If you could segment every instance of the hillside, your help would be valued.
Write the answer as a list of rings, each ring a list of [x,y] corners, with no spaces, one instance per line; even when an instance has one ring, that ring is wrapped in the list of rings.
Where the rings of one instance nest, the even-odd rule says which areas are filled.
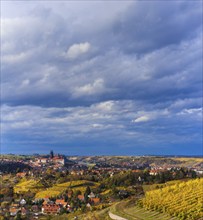
[[[91,186],[93,189],[97,184],[97,183],[89,181],[83,180],[75,180],[77,181],[72,181],[59,184],[57,184],[52,187],[48,188],[45,190],[39,191],[35,196],[35,198],[44,198],[48,196],[48,197],[52,197],[60,195],[63,192],[67,189],[72,189],[73,191],[78,190],[80,190],[83,194],[87,186]]]
[[[194,179],[196,180],[191,180],[164,187],[160,189],[153,190],[146,192],[145,197],[141,202],[141,204],[145,209],[149,210],[153,210],[161,212],[170,214],[172,216],[176,216],[180,219],[198,219],[203,217],[203,179]]]
[[[203,218],[203,179],[194,179],[196,180],[182,181],[172,181],[165,184],[153,184],[151,187],[145,188],[145,198],[138,200],[132,199],[128,199],[124,201],[114,204],[110,209],[111,212],[125,218],[129,220],[155,220],[173,220],[177,219],[186,220],[197,220]]]

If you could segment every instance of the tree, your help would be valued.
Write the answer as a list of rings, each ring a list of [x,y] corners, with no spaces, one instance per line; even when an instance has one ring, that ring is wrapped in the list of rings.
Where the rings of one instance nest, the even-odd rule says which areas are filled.
[[[21,216],[22,215],[18,212],[15,218],[13,219],[18,220],[22,220]]]
[[[86,203],[88,200],[88,196],[91,192],[91,190],[89,186],[88,185],[84,194],[84,197]]]
[[[89,195],[91,192],[91,190],[89,186],[87,186],[85,193],[85,194]]]

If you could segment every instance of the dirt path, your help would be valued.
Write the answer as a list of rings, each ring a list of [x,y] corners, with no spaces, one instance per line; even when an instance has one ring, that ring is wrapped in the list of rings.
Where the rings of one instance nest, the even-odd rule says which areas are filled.
[[[110,212],[109,213],[109,217],[114,220],[127,220],[127,219],[114,214]]]

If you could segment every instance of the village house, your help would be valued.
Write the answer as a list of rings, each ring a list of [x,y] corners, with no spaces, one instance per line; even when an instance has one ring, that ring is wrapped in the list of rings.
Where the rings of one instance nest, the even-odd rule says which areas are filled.
[[[95,194],[92,192],[87,196],[90,198],[95,198]]]
[[[11,216],[16,216],[20,209],[16,207],[13,207],[13,206],[9,208],[10,217]]]
[[[18,172],[16,175],[16,177],[18,177],[22,178],[26,176],[28,174],[25,172]]]
[[[54,204],[46,204],[42,206],[42,213],[45,214],[55,215],[59,213],[60,211],[60,205]]]
[[[51,163],[52,162],[55,164],[59,164],[64,165],[65,163],[65,161],[63,157],[61,156],[55,156],[51,159]]]
[[[71,206],[68,204],[67,206],[67,210],[68,212],[72,212],[73,211]]]
[[[99,204],[100,202],[100,198],[90,198],[90,201],[95,205]]]
[[[21,199],[20,204],[21,205],[23,206],[27,204],[26,203],[25,199]]]
[[[158,175],[158,171],[156,170],[150,170],[149,174],[154,176],[157,175]]]
[[[63,199],[56,199],[55,204],[63,206],[65,208],[66,207],[68,203],[64,201],[66,200]]]
[[[31,208],[31,209],[35,216],[36,214],[36,216],[39,215],[39,207],[37,205],[33,205]]]
[[[85,200],[84,195],[78,195],[78,199],[81,201],[84,201]]]
[[[47,158],[37,158],[37,162],[40,163],[45,164],[49,162],[49,159]]]
[[[26,208],[25,207],[21,207],[21,215],[24,216],[28,214],[28,212]]]
[[[43,205],[45,205],[49,203],[50,202],[49,197],[47,197],[43,198],[44,202],[43,200]]]

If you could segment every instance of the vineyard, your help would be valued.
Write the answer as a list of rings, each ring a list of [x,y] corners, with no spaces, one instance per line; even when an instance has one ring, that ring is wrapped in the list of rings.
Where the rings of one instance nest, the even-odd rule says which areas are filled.
[[[85,191],[87,186],[91,186],[91,188],[95,188],[98,184],[94,182],[83,180],[76,180],[78,181],[64,182],[66,183],[57,184],[52,187],[48,188],[45,190],[39,191],[35,196],[35,198],[41,198],[50,197],[54,197],[59,195],[67,189],[72,189],[73,191],[80,190],[83,194]]]
[[[22,193],[30,191],[35,193],[38,192],[38,191],[43,189],[45,187],[39,182],[41,181],[38,181],[30,179],[31,180],[22,179],[18,184],[14,186],[14,192],[17,193]]]
[[[182,220],[187,219],[193,220],[203,218],[203,178],[201,179],[192,180],[167,186],[160,189],[153,190],[146,192],[145,197],[141,201],[141,205],[147,210],[159,211],[160,212],[170,214],[171,216],[175,216]]]

